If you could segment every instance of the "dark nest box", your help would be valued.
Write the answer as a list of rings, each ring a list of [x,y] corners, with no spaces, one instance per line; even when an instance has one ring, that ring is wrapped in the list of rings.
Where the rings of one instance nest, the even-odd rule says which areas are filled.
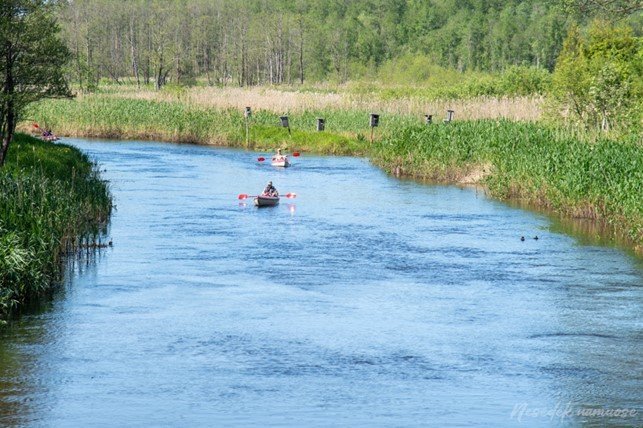
[[[317,131],[324,131],[325,127],[325,119],[323,118],[318,118],[317,121]]]
[[[371,128],[378,127],[379,123],[379,114],[370,113],[370,126]]]
[[[428,114],[426,114],[425,117],[425,124],[428,125],[432,124],[432,115]]]
[[[289,121],[288,116],[282,116],[280,117],[281,125],[282,127],[289,128]]]
[[[252,114],[251,109],[251,107],[245,107],[244,113],[244,117],[246,118],[250,118]]]
[[[446,123],[448,123],[452,121],[454,117],[454,110],[447,110],[447,115],[445,120],[443,121]]]

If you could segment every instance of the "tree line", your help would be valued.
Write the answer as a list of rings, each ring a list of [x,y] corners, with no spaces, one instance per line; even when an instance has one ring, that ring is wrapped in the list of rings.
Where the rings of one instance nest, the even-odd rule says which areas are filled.
[[[212,85],[290,84],[325,80],[346,81],[372,72],[388,61],[407,55],[424,55],[438,65],[459,70],[501,71],[512,65],[524,65],[553,70],[572,17],[564,3],[570,1],[516,0],[255,0],[69,0],[61,11],[61,21],[66,41],[74,56],[72,73],[81,86],[91,89],[104,77],[120,83],[124,78],[140,84],[154,84],[158,89],[169,81],[189,85],[197,77],[203,77]],[[578,19],[586,19],[588,12],[580,10]],[[583,5],[601,0],[578,2]]]
[[[168,82],[190,85],[200,77],[212,85],[290,84],[328,80],[342,81],[365,76],[407,59],[428,58],[432,63],[462,71],[472,70],[495,72],[521,65],[554,72],[552,93],[572,118],[607,131],[619,122],[641,127],[643,88],[643,0],[239,0],[1,0],[0,5],[0,162],[2,166],[17,123],[28,104],[43,98],[72,96],[67,83],[70,79],[86,91],[95,88],[104,77],[120,83],[127,79],[140,85],[153,83],[158,90]],[[594,17],[604,17],[603,23],[586,25]]]

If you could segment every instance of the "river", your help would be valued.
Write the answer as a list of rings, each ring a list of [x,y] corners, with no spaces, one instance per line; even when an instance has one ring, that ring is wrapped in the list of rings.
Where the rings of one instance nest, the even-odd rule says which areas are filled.
[[[554,231],[547,216],[507,206],[473,189],[427,185],[393,179],[360,158],[302,156],[286,171],[256,162],[258,154],[239,150],[161,143],[67,139],[99,162],[111,184],[117,207],[108,234],[114,245],[69,269],[64,284],[45,308],[0,329],[0,426],[8,426],[490,426],[631,426],[643,423],[642,325],[643,263],[616,248],[583,245],[574,238]],[[295,191],[298,197],[273,208],[258,209],[237,199],[237,194],[259,192],[270,178],[282,194]],[[613,412],[590,415],[588,409]]]

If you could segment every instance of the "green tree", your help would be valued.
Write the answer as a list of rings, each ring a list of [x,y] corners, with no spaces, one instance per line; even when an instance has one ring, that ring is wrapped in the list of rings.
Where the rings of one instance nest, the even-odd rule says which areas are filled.
[[[7,152],[15,131],[16,125],[24,109],[28,104],[43,98],[71,96],[64,74],[63,68],[71,56],[66,46],[58,37],[59,29],[53,13],[55,2],[44,0],[1,0],[0,8],[0,130],[2,141],[0,149],[0,167],[4,164]]]
[[[560,0],[562,5],[566,11],[573,13],[584,18],[600,17],[604,19],[609,19],[613,21],[618,21],[643,10],[643,0]]]
[[[570,112],[569,116],[587,127],[594,127],[606,131],[614,127],[640,126],[641,114],[640,100],[643,96],[641,81],[643,80],[643,44],[640,39],[634,36],[631,28],[624,26],[615,27],[605,21],[595,21],[590,28],[587,36],[583,37],[577,28],[573,27],[564,43],[553,77],[554,95],[560,106]]]

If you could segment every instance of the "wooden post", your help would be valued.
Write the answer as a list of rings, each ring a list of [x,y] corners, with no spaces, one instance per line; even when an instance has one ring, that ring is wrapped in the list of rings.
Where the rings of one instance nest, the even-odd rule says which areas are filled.
[[[251,116],[251,107],[245,107],[244,116],[245,120],[246,136],[246,148],[249,144],[249,119]]]
[[[379,124],[379,114],[371,113],[370,116],[371,137],[370,140],[371,144],[373,144],[374,138],[374,128],[378,126]]]

